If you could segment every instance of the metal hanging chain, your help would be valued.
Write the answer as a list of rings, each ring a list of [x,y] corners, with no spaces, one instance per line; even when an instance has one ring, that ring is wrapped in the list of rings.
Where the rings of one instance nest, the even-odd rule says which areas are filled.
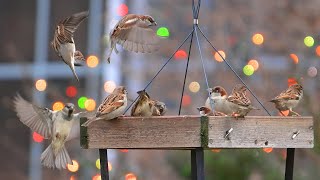
[[[144,89],[145,90],[147,89],[154,80],[160,73],[164,68],[170,61],[174,56],[177,51],[182,47],[189,38],[192,34],[193,36],[194,28],[188,35],[185,39],[178,47],[171,56],[163,65],[155,75],[146,86]],[[130,104],[124,113],[125,114],[138,99],[139,96],[137,96],[134,101]]]
[[[213,45],[202,31],[200,27],[198,25],[197,27],[202,35],[210,45],[215,51],[215,52],[219,54],[219,55],[227,65],[237,77],[242,83],[249,91],[254,97],[267,113],[270,117],[271,115],[264,105],[261,102],[258,98],[253,92],[242,79],[238,74],[232,67],[229,63],[219,52]]]

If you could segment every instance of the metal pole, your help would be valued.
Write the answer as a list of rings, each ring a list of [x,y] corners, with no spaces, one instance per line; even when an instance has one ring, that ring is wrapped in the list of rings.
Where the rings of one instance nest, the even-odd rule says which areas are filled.
[[[204,153],[203,148],[197,148],[193,150],[191,150],[191,174],[192,180],[203,180],[205,179],[204,172]]]
[[[292,180],[293,178],[294,162],[295,148],[288,148],[287,151],[286,167],[285,172],[285,180]]]
[[[109,175],[108,160],[108,156],[107,152],[108,153],[107,149],[99,149],[100,160],[101,174],[101,179],[104,180],[109,180]]]

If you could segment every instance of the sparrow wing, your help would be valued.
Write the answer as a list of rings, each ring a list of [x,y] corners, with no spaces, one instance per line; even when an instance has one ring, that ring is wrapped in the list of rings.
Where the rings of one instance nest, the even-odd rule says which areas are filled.
[[[272,100],[270,101],[273,102],[283,100],[298,100],[300,97],[298,93],[292,89],[290,88],[288,88],[288,89],[280,93],[280,95],[279,95]]]
[[[70,132],[66,140],[67,141],[77,138],[81,137],[80,136],[80,118],[85,116],[86,112],[80,112],[78,113],[73,115],[73,120],[74,118],[73,122]]]
[[[32,104],[25,100],[18,94],[17,95],[14,99],[14,107],[18,117],[19,117],[20,121],[31,129],[31,130],[36,132],[43,136],[43,137],[47,139],[51,137],[52,123],[52,116],[54,112],[46,108],[41,108],[37,106]]]
[[[103,103],[98,107],[97,114],[95,115],[99,116],[105,114],[107,114],[123,106],[124,105],[124,101],[125,95],[123,94],[109,94],[111,95],[107,96]]]
[[[251,104],[251,103],[250,99],[246,96],[244,95],[246,94],[240,93],[235,92],[231,94],[227,99],[229,101],[235,104],[242,106],[250,106]]]
[[[83,66],[83,65],[85,62],[86,61],[83,55],[80,51],[75,51],[74,56],[75,61],[74,64],[76,66]]]
[[[73,34],[81,23],[82,21],[88,17],[89,13],[88,11],[84,11],[79,13],[73,14],[74,15],[68,17],[60,22],[59,25],[62,25],[64,31],[62,31],[66,34],[64,34],[68,40],[73,41],[72,38],[73,38]]]

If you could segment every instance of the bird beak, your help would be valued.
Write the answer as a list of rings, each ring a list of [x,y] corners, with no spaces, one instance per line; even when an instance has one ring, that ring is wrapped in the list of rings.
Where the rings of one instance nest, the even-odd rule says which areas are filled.
[[[196,107],[198,108],[196,109],[200,111],[200,107]]]
[[[152,24],[155,26],[157,26],[157,23],[155,22]]]

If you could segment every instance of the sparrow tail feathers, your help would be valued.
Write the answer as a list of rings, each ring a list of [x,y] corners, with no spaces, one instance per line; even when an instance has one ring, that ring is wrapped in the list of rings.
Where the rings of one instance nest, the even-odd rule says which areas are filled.
[[[41,155],[41,163],[46,167],[50,168],[54,168],[55,166],[54,158],[54,154],[51,146],[51,143]]]
[[[67,164],[73,165],[72,164],[72,162],[70,157],[64,145],[60,150],[56,156],[55,161],[55,166],[59,169],[63,168],[64,170],[67,166]]]
[[[86,127],[90,124],[96,120],[96,118],[94,117],[88,120],[84,123],[80,126],[82,126]]]

